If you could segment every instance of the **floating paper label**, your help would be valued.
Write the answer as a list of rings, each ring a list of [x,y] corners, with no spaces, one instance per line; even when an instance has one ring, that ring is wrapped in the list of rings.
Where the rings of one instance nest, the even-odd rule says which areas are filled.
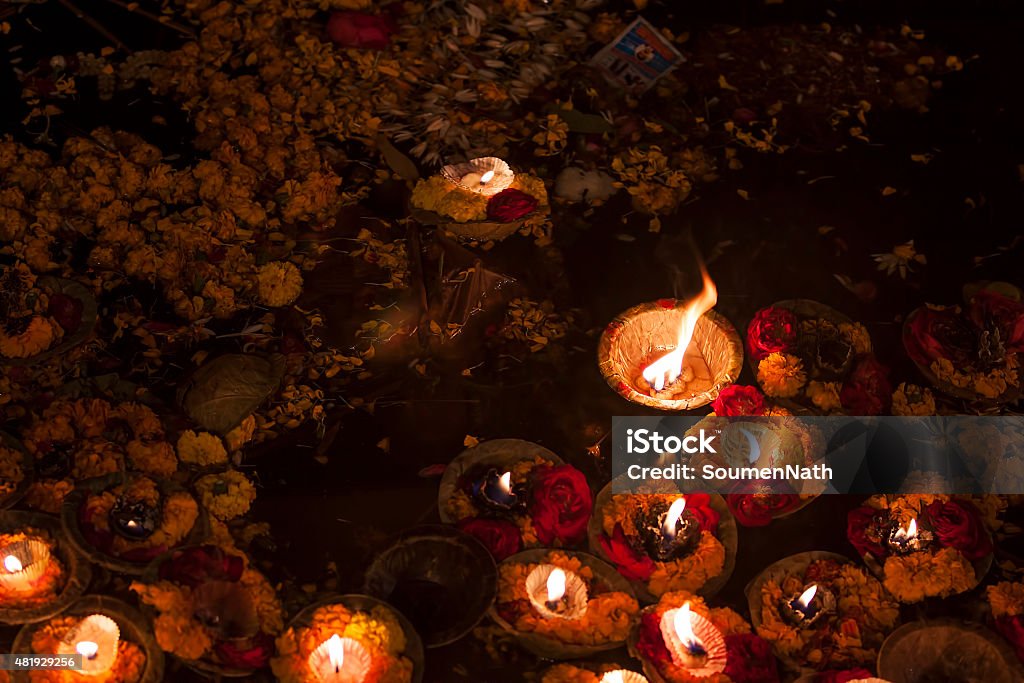
[[[602,49],[593,59],[591,63],[605,73],[608,79],[635,93],[641,93],[649,89],[656,80],[668,73],[685,59],[657,29],[643,18],[637,18],[616,40]]]

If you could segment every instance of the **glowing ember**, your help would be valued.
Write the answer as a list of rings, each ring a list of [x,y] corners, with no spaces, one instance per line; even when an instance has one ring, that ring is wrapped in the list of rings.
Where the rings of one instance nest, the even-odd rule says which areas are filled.
[[[717,302],[717,289],[706,271],[702,268],[703,287],[700,293],[687,304],[683,312],[683,318],[675,348],[646,367],[642,372],[643,377],[656,391],[660,391],[680,377],[684,370],[684,358],[698,321],[702,315],[714,307]]]

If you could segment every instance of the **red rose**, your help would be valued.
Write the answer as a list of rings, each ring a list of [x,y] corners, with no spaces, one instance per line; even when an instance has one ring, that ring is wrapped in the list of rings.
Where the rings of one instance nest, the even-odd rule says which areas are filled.
[[[956,500],[950,500],[946,502],[937,501],[928,505],[925,510],[928,519],[938,541],[944,546],[957,549],[969,560],[973,561],[988,556],[993,550],[990,536],[984,528],[978,510],[971,504]]]
[[[903,334],[903,343],[908,354],[917,364],[927,367],[934,361],[941,358],[949,359],[954,365],[966,365],[974,359],[975,332],[959,312],[953,308],[937,309],[924,307],[917,310],[913,315]]]
[[[782,514],[797,507],[801,501],[799,495],[792,494],[734,493],[725,495],[726,501],[735,518],[741,525],[749,527],[767,526],[776,515]]]
[[[664,677],[667,669],[672,663],[672,656],[665,643],[661,631],[661,617],[652,611],[642,613],[636,649],[641,657],[655,666]]]
[[[758,311],[748,326],[747,333],[747,351],[755,361],[759,361],[771,353],[778,352],[784,353],[792,350],[796,345],[799,322],[795,314],[787,309],[770,306]]]
[[[48,308],[48,314],[56,320],[65,333],[72,333],[77,330],[81,323],[83,312],[83,301],[61,293],[55,293],[49,297]]]
[[[777,683],[779,679],[777,663],[772,651],[770,643],[757,635],[752,633],[745,633],[726,636],[727,661],[724,673],[733,683]]]
[[[585,534],[593,503],[590,489],[583,473],[569,465],[537,467],[533,476],[533,501],[531,516],[538,539],[544,546],[551,546],[556,540],[564,545],[572,545],[580,541]]]
[[[712,408],[717,415],[724,416],[759,416],[765,414],[766,404],[763,393],[755,386],[730,385],[720,391],[718,397],[712,402]]]
[[[241,556],[230,554],[216,546],[197,546],[176,551],[159,566],[159,575],[161,579],[193,587],[197,586],[209,580],[236,581],[240,579],[244,569],[244,562]]]
[[[343,47],[382,50],[389,45],[391,36],[397,29],[394,20],[390,17],[351,11],[334,12],[328,21],[327,28],[328,35],[335,44]]]
[[[519,528],[512,522],[505,520],[496,520],[476,518],[470,518],[462,521],[458,524],[458,528],[476,538],[488,549],[495,561],[499,562],[516,553],[521,549],[521,536]]]
[[[1024,351],[1024,304],[994,292],[986,290],[979,290],[971,300],[970,317],[974,324],[981,329],[987,329],[994,327],[999,330],[1002,343],[1007,351],[1018,352]]]
[[[888,554],[881,542],[868,538],[867,531],[874,526],[874,519],[878,511],[865,505],[849,511],[847,521],[847,538],[861,556],[869,554],[880,560]]]
[[[860,416],[878,415],[887,411],[891,403],[892,388],[888,376],[889,369],[878,362],[874,356],[868,356],[859,362],[840,391],[840,400],[843,408],[848,414]]]
[[[842,671],[828,671],[819,673],[814,679],[814,683],[847,683],[854,681],[872,678],[875,676],[868,670],[861,668]]]
[[[1014,648],[1019,659],[1024,663],[1024,616],[1019,615],[1017,616],[1006,616],[996,619],[994,624],[996,629]]]
[[[267,665],[274,651],[274,639],[267,634],[261,633],[256,636],[241,642],[235,641],[220,641],[215,644],[214,652],[219,662],[228,667],[239,669],[258,669]]]
[[[613,534],[610,538],[603,533],[599,539],[601,547],[609,561],[616,566],[619,573],[625,578],[632,581],[647,581],[655,570],[655,562],[643,552],[635,549],[629,544],[621,525],[616,525]]]
[[[686,502],[684,516],[692,517],[696,522],[700,531],[707,531],[713,534],[717,531],[720,517],[719,513],[710,505],[710,495],[706,493],[693,493],[685,496]]]
[[[527,216],[535,210],[539,203],[536,198],[522,191],[510,188],[493,195],[488,201],[486,209],[488,220],[500,222],[511,222]]]

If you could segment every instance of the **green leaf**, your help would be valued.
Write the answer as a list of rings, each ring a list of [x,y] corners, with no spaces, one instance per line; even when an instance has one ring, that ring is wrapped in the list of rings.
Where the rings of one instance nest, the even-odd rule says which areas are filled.
[[[224,435],[239,424],[276,391],[284,374],[284,357],[276,354],[269,357],[248,354],[228,354],[219,357],[201,366],[178,391],[178,401],[189,417],[206,430]]]
[[[376,140],[376,144],[382,155],[385,161],[391,169],[405,180],[413,181],[417,180],[420,176],[418,169],[414,162],[394,147],[384,135],[379,135]]]
[[[590,114],[586,114],[579,111],[553,107],[548,110],[556,114],[568,125],[571,132],[589,134],[600,134],[612,131],[612,125],[605,119],[598,115]]]

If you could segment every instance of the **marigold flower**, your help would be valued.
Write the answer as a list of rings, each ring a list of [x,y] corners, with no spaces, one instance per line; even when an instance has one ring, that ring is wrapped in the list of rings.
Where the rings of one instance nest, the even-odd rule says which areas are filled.
[[[771,353],[759,362],[757,374],[758,381],[768,396],[783,398],[795,397],[803,387],[806,381],[806,375],[803,369],[802,361],[796,356],[789,354]]]
[[[257,276],[259,295],[261,302],[272,307],[279,307],[288,305],[297,299],[301,291],[303,282],[301,273],[292,263],[280,261],[276,261],[265,264],[260,268]]]
[[[227,452],[220,438],[213,434],[206,432],[197,433],[192,430],[187,430],[181,434],[177,443],[177,452],[179,458],[182,462],[204,466],[227,463]]]

